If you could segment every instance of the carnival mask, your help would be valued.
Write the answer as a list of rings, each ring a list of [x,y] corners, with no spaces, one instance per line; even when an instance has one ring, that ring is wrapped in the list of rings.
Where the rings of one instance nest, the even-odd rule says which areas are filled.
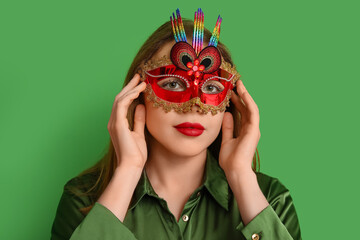
[[[148,84],[145,90],[148,94],[148,100],[152,101],[155,107],[162,106],[167,113],[172,109],[178,112],[186,112],[191,111],[192,106],[196,104],[200,107],[202,113],[207,113],[210,111],[214,116],[219,111],[223,112],[229,104],[232,90],[236,82],[241,76],[231,64],[224,61],[217,47],[220,31],[220,27],[222,19],[219,14],[218,19],[208,45],[203,49],[204,21],[204,15],[200,7],[195,14],[193,40],[192,45],[188,44],[179,9],[177,9],[177,20],[174,14],[170,18],[176,43],[172,48],[169,55],[156,60],[150,60],[141,66],[141,79]]]

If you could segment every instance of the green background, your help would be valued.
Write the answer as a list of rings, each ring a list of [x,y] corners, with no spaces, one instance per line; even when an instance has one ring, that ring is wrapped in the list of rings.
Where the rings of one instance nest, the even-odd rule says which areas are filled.
[[[114,98],[120,91],[124,77],[133,58],[141,45],[156,28],[169,19],[170,14],[179,7],[183,17],[192,19],[197,8],[201,6],[205,15],[205,26],[212,31],[219,13],[223,18],[220,40],[228,46],[245,85],[259,107],[261,138],[258,146],[261,163],[261,171],[280,180],[291,192],[299,217],[303,239],[330,239],[357,238],[359,207],[358,149],[359,123],[358,104],[359,80],[359,5],[349,1],[207,1],[157,1],[150,2],[128,1],[35,1],[1,1],[0,6],[0,165],[1,202],[0,239],[49,239],[52,223],[63,186],[68,180],[97,161],[105,151],[109,140],[107,126]]]

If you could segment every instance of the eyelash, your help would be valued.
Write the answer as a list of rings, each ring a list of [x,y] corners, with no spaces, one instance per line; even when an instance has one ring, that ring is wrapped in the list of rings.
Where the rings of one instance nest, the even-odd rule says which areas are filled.
[[[172,83],[176,83],[180,85],[181,86],[183,85],[179,84],[179,81],[177,80],[169,80],[164,83],[160,85],[163,87],[164,87],[169,84]]]
[[[218,84],[209,84],[204,87],[213,86],[214,87],[220,92],[223,90],[221,89],[216,85]],[[203,85],[202,85],[201,89],[205,86]],[[204,91],[203,90],[203,92],[204,92]]]
[[[172,83],[176,83],[181,86],[186,88],[185,86],[179,83],[179,80],[181,83],[181,80],[175,79],[170,79],[161,84],[162,89],[163,88],[167,86]],[[219,88],[217,84],[207,84],[205,87],[213,86],[213,88],[214,86],[217,90],[219,94],[223,89]],[[205,83],[201,85],[201,89],[203,93],[204,92],[203,89],[206,82]]]

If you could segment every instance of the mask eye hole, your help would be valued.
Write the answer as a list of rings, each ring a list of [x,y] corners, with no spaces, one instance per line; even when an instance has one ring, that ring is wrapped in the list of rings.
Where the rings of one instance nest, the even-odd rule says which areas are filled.
[[[204,73],[211,73],[215,71],[220,67],[221,63],[221,56],[219,51],[216,47],[212,46],[208,46],[202,50],[199,54],[198,60],[199,58],[201,65],[204,65],[205,67]]]
[[[183,70],[187,71],[190,69],[186,66],[188,62],[193,62],[197,56],[194,49],[193,48],[189,43],[185,42],[177,42],[172,48],[170,52],[170,58],[174,65]]]
[[[213,80],[209,80],[204,84],[202,85],[201,90],[203,93],[210,94],[217,94],[223,91],[225,87],[218,81]]]
[[[163,89],[171,91],[175,91],[179,92],[184,91],[187,89],[186,84],[182,79],[175,77],[170,77],[163,79],[157,82],[158,86],[159,86]]]
[[[185,66],[187,66],[188,61],[189,62],[193,62],[193,58],[192,60],[190,56],[188,55],[190,54],[185,53],[183,55],[182,53],[181,61],[182,59],[182,64]]]
[[[204,65],[205,69],[208,69],[212,62],[210,58],[207,57],[205,58],[201,61],[200,65]]]

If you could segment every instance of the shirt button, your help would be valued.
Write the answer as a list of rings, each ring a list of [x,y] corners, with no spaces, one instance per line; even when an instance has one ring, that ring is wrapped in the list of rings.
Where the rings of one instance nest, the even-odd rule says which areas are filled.
[[[201,192],[198,192],[197,195],[198,198],[201,194]]]
[[[182,219],[183,219],[184,222],[187,222],[189,219],[188,215],[183,215]]]
[[[259,235],[255,233],[255,234],[252,235],[252,240],[259,240],[260,239]]]

